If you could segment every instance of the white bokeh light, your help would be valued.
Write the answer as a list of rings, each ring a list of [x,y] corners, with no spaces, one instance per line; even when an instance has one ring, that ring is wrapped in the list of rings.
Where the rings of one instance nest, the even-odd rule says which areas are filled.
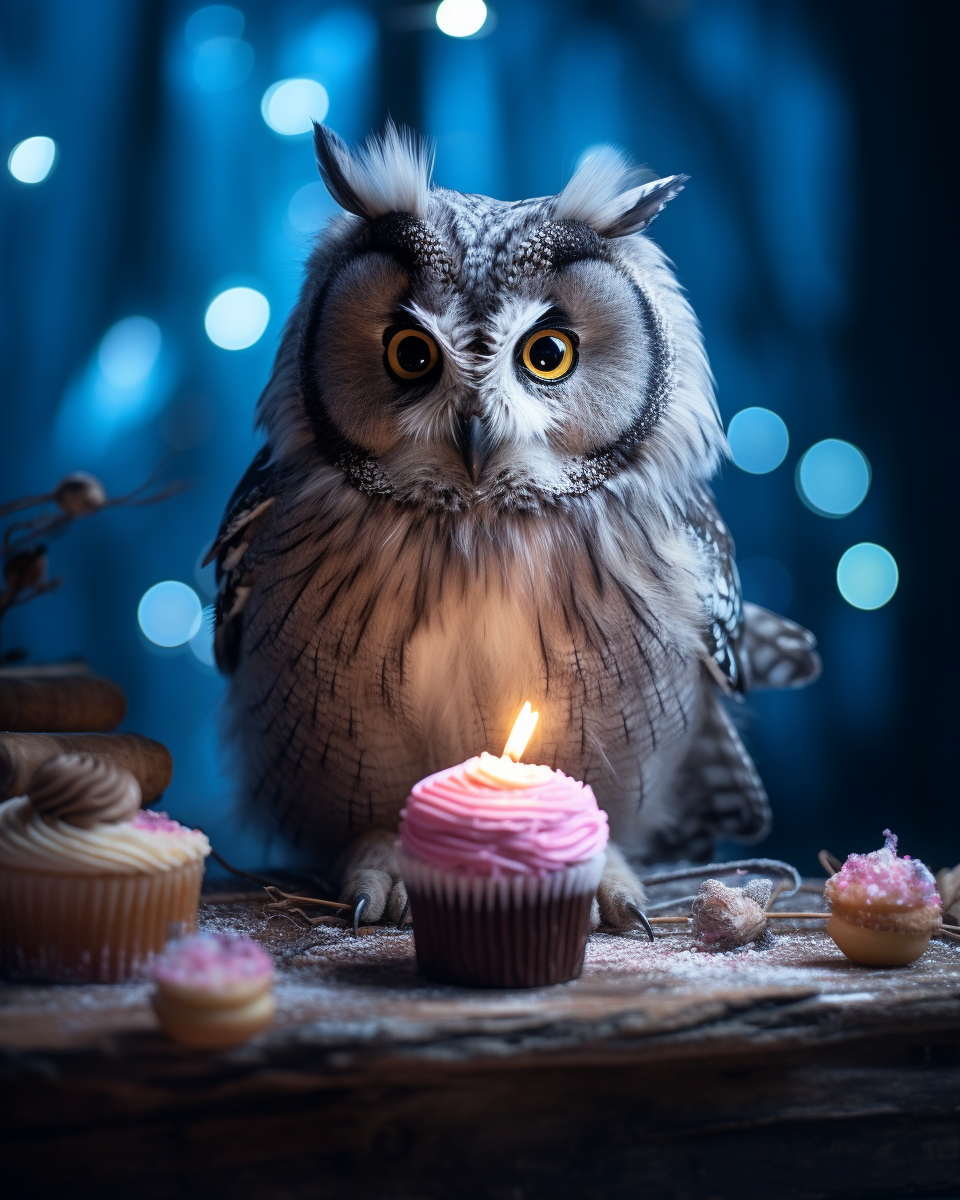
[[[119,321],[110,328],[101,341],[98,353],[98,365],[105,379],[115,388],[127,389],[139,386],[148,378],[156,363],[160,353],[162,340],[160,328],[154,320],[140,316],[132,316]]]
[[[897,564],[891,553],[881,546],[873,543],[860,543],[847,550],[841,558],[837,570],[837,584],[843,598],[854,607],[865,610],[875,610],[886,604],[894,595],[898,587],[899,575]]]
[[[203,42],[194,53],[193,76],[197,85],[208,91],[226,91],[240,86],[249,76],[254,64],[255,56],[253,48],[248,42],[233,37],[215,37]]]
[[[251,287],[234,287],[221,292],[211,303],[206,311],[204,322],[206,333],[214,344],[224,349],[235,351],[247,348],[255,344],[266,330],[270,316],[269,302],[263,294]]]
[[[244,13],[235,7],[223,5],[210,5],[195,11],[188,19],[185,25],[184,34],[187,43],[192,49],[196,49],[209,39],[221,37],[238,39],[244,30],[245,22]]]
[[[785,423],[776,413],[761,407],[750,407],[736,414],[730,422],[727,435],[734,461],[744,471],[755,474],[764,474],[774,470],[783,462],[789,447],[789,435]]]
[[[480,31],[487,18],[487,8],[483,0],[442,0],[437,9],[435,18],[438,28],[450,37],[468,37]]]
[[[180,581],[168,580],[156,584],[149,588],[140,601],[137,614],[140,627],[145,636],[156,645],[168,648],[184,645],[197,635],[202,623],[202,608],[200,600],[195,591]]]
[[[312,182],[298,189],[290,201],[287,214],[289,222],[299,233],[315,233],[333,213],[337,211],[324,185],[319,182]]]
[[[311,132],[313,121],[322,122],[329,111],[329,97],[324,87],[318,81],[308,78],[294,78],[280,81],[271,85],[264,94],[261,103],[261,112],[266,123],[276,132],[285,136],[296,136]]]
[[[54,165],[57,153],[56,143],[51,138],[44,136],[34,136],[19,142],[13,149],[8,158],[8,168],[12,176],[20,182],[27,184],[37,184],[46,179]]]

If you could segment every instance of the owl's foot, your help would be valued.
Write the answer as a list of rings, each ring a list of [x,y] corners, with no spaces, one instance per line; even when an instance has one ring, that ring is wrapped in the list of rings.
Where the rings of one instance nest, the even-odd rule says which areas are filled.
[[[356,840],[343,852],[338,863],[338,872],[341,882],[339,899],[352,907],[354,930],[361,925],[377,924],[385,917],[397,924],[407,902],[407,894],[396,863],[394,852],[395,835],[382,831],[375,831]]]
[[[643,913],[645,898],[643,886],[617,847],[610,843],[607,850],[607,861],[598,887],[596,900],[592,912],[592,927],[615,932],[627,932],[643,927],[652,941],[652,931]]]

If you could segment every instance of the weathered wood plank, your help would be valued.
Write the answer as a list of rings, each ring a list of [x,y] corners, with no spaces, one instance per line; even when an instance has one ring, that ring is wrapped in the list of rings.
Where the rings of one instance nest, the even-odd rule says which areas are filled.
[[[355,940],[336,927],[306,932],[266,917],[259,902],[205,907],[204,924],[250,932],[271,948],[280,962],[277,1027],[231,1053],[201,1054],[167,1042],[156,1029],[144,984],[94,988],[0,988],[0,1050],[4,1052],[0,1157],[7,1180],[25,1180],[32,1196],[162,1197],[219,1193],[236,1199],[425,1200],[455,1193],[469,1200],[537,1200],[541,1197],[628,1197],[806,1198],[960,1190],[960,950],[940,942],[909,969],[871,970],[849,964],[820,932],[783,932],[773,950],[715,956],[696,953],[684,933],[648,942],[600,935],[590,940],[584,977],[570,985],[524,992],[482,992],[432,985],[416,974],[411,934],[382,929]]]

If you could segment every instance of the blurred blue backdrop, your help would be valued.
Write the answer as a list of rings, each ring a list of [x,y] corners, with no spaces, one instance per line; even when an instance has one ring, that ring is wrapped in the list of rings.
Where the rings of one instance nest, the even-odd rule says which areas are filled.
[[[169,453],[167,476],[189,479],[191,490],[154,509],[117,509],[77,525],[50,553],[65,587],[8,617],[4,642],[45,661],[79,653],[123,684],[131,699],[126,725],[169,744],[177,767],[164,806],[179,819],[203,826],[223,855],[251,865],[277,861],[283,850],[234,812],[230,772],[217,739],[223,686],[211,664],[207,622],[187,645],[161,648],[137,624],[140,599],[158,581],[180,581],[210,605],[213,573],[199,568],[232,487],[256,450],[252,414],[315,231],[334,210],[317,179],[303,113],[323,117],[346,138],[359,141],[389,113],[436,139],[438,183],[507,198],[556,192],[591,146],[612,141],[659,174],[687,171],[693,181],[655,226],[702,321],[736,458],[717,483],[718,498],[737,539],[745,595],[800,620],[820,636],[825,676],[805,692],[751,697],[749,739],[774,803],[776,827],[764,848],[814,872],[816,850],[875,849],[886,825],[935,868],[960,859],[951,754],[955,691],[941,665],[938,596],[948,554],[942,527],[953,430],[938,277],[938,199],[925,198],[926,220],[912,223],[916,164],[938,148],[936,74],[924,69],[948,40],[926,6],[702,0],[503,0],[470,37],[442,33],[435,4],[334,4],[259,0],[206,8],[176,0],[5,0],[0,6],[0,132],[6,169],[0,182],[0,501],[51,488],[67,470],[96,472],[113,495],[134,487]],[[477,0],[447,0],[446,26],[473,29]],[[841,555],[862,543],[883,547],[849,557],[837,585]]]

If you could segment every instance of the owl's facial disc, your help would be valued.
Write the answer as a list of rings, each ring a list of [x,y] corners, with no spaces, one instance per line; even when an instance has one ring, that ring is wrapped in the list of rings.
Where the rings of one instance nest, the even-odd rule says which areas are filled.
[[[497,286],[497,274],[442,278],[410,268],[392,253],[362,244],[338,262],[317,295],[303,330],[300,364],[301,393],[312,420],[319,452],[359,488],[394,500],[452,511],[529,509],[596,486],[616,470],[663,400],[663,339],[646,297],[614,260],[586,258],[520,280],[517,286]]]

